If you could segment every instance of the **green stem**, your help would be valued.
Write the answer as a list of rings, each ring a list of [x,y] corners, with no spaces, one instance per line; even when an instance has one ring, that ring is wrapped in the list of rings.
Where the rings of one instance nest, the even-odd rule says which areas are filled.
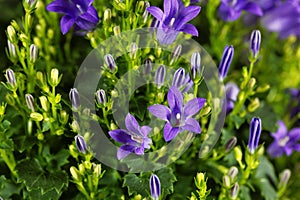
[[[15,170],[16,164],[14,156],[12,152],[8,150],[0,149],[0,154],[2,158],[10,170],[13,176],[16,177],[17,177],[17,174]]]

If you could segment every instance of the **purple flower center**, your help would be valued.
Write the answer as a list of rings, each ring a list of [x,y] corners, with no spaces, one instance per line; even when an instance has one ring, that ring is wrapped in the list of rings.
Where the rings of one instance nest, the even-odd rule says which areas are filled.
[[[287,143],[289,141],[289,137],[287,136],[283,137],[285,138],[280,139],[278,143],[280,145],[278,146],[284,147]]]
[[[143,138],[142,138],[138,136],[131,136],[131,139],[137,142],[137,143],[142,144],[143,142]]]

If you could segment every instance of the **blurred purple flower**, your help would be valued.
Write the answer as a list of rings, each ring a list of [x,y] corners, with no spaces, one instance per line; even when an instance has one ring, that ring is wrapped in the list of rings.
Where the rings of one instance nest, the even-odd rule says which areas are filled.
[[[255,15],[261,16],[263,15],[263,11],[262,10],[257,3],[254,2],[249,0],[221,0],[221,4],[219,8],[219,17],[225,21],[233,21],[239,18],[240,17],[243,10],[251,13]]]
[[[94,28],[95,28],[99,20],[99,18],[96,10],[92,5],[93,0],[56,0],[47,5],[47,10],[53,12],[64,14],[60,22],[60,25],[62,33],[65,34],[69,31],[74,24],[75,24],[75,31],[78,32],[82,31],[84,32],[89,31]]]
[[[273,157],[277,157],[282,156],[284,153],[288,156],[290,156],[294,150],[300,152],[300,128],[293,128],[292,130],[288,131],[286,126],[285,125],[282,121],[279,121],[278,124],[279,127],[276,133],[272,133],[271,135],[274,139],[274,142],[269,146],[267,151],[269,155]]]
[[[291,99],[289,107],[290,111],[291,109],[290,116],[292,118],[293,118],[298,115],[299,112],[300,114],[300,90],[296,89],[290,89],[289,91],[291,95]]]
[[[225,85],[226,99],[226,112],[227,114],[231,112],[233,110],[235,101],[237,100],[237,95],[238,97],[239,90],[238,86],[234,83],[232,82],[230,82]]]
[[[169,90],[167,97],[170,108],[164,105],[157,104],[148,107],[149,112],[158,118],[159,118],[167,122],[164,127],[164,138],[166,142],[170,141],[176,137],[178,133],[185,130],[190,131],[196,133],[200,133],[201,129],[198,121],[197,121],[191,117],[196,114],[203,106],[206,100],[202,98],[195,98],[187,102],[185,106],[183,103],[183,95],[175,86],[171,86]]]
[[[179,33],[182,32],[190,34],[194,36],[198,36],[198,32],[195,26],[187,23],[198,15],[201,9],[199,6],[189,6],[185,7],[180,0],[164,0],[164,13],[160,8],[153,6],[147,7],[147,11],[156,18],[159,22],[157,33],[157,38],[160,44],[169,44],[173,43]]]
[[[114,140],[123,144],[119,149],[117,153],[117,158],[120,160],[128,155],[133,152],[138,155],[143,155],[145,149],[150,149],[151,140],[148,136],[148,135],[151,130],[151,128],[147,126],[144,126],[140,127],[138,123],[134,117],[130,114],[128,113],[125,119],[125,125],[127,129],[128,130],[120,129],[109,131],[109,134]]]
[[[279,3],[276,7],[267,12],[262,19],[262,25],[268,30],[272,32],[276,32],[279,33],[280,38],[285,38],[291,35],[296,35],[294,36],[300,37],[300,1],[298,0],[287,0],[287,1]]]

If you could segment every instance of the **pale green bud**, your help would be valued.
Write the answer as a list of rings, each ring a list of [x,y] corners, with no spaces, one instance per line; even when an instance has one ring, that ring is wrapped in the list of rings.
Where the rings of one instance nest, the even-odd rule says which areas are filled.
[[[6,33],[9,40],[9,41],[13,43],[17,41],[16,31],[15,30],[13,26],[11,25],[10,24],[7,28],[7,29]]]
[[[30,114],[30,118],[35,121],[39,121],[38,122],[43,120],[43,115],[39,113],[35,112],[33,112]]]
[[[59,73],[58,69],[54,68],[52,69],[51,70],[49,82],[49,84],[54,87],[55,87],[59,84],[61,77],[59,77]]]
[[[260,102],[258,98],[255,98],[248,106],[248,111],[250,112],[254,112],[258,107],[259,109],[260,103]]]
[[[80,181],[80,178],[81,176],[77,168],[73,166],[70,167],[70,172],[75,181]]]
[[[107,8],[104,12],[104,22],[106,22],[106,23],[110,21],[111,19],[111,9]]]
[[[114,34],[115,36],[119,36],[121,32],[120,26],[115,26],[113,29]]]
[[[227,175],[223,176],[223,177],[222,181],[223,179],[223,184],[225,188],[230,188],[231,183],[230,182],[230,177]]]
[[[30,47],[30,61],[34,63],[36,62],[38,55],[38,48],[35,44],[31,44]]]
[[[49,109],[49,104],[47,98],[48,97],[42,96],[40,97],[39,97],[41,105],[43,110],[47,112]]]

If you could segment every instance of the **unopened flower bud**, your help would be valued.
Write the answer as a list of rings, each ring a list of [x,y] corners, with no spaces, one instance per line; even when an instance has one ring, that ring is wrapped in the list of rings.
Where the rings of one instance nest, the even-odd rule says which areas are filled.
[[[110,54],[106,54],[104,57],[105,62],[107,66],[110,70],[110,71],[114,71],[116,68],[116,64],[114,59],[112,55]]]
[[[80,99],[79,94],[76,88],[72,88],[69,93],[69,98],[72,104],[72,106],[74,109],[78,109],[78,108],[80,105]]]
[[[85,154],[87,151],[87,147],[86,143],[84,139],[81,135],[76,135],[75,138],[75,143],[78,150],[80,152]]]
[[[35,111],[34,106],[34,99],[32,95],[30,94],[25,94],[25,99],[27,106],[31,111],[32,112],[34,112]]]
[[[257,117],[253,117],[250,123],[249,137],[248,144],[248,149],[251,154],[253,154],[256,149],[257,149],[261,133],[261,129],[262,127],[261,123],[261,119]]]
[[[158,200],[161,194],[161,186],[159,178],[154,174],[152,174],[150,178],[150,183],[149,181],[150,189],[151,196],[154,200]]]
[[[230,138],[225,145],[225,151],[228,152],[232,149],[234,149],[232,148],[236,145],[237,141],[237,138],[234,136]]]
[[[185,79],[185,71],[181,66],[174,74],[172,84],[172,86],[174,86],[178,88],[180,88],[182,86]]]
[[[250,40],[250,48],[252,52],[254,58],[256,58],[258,54],[260,49],[261,39],[261,34],[259,30],[256,30],[252,31],[252,32]]]
[[[236,199],[238,195],[239,190],[239,186],[238,183],[235,183],[233,187],[230,192],[230,195],[232,199]]]
[[[51,69],[51,70],[49,82],[50,85],[54,87],[56,87],[59,83],[60,82],[59,73],[58,69],[55,68]]]
[[[66,111],[65,110],[61,110],[60,113],[60,120],[62,124],[66,124],[68,121],[68,115]]]
[[[182,44],[181,46],[180,44],[176,46],[173,50],[171,54],[171,60],[170,65],[171,65],[178,60],[179,57],[181,53],[182,49]]]
[[[39,97],[41,105],[43,110],[47,112],[49,110],[49,106],[47,98],[48,97],[42,96],[40,97]]]
[[[248,84],[248,88],[253,88],[254,87],[256,83],[256,79],[252,77],[249,81]]]
[[[75,181],[80,181],[80,174],[76,167],[72,166],[71,165],[70,172]]]
[[[7,69],[6,72],[6,78],[8,83],[12,88],[16,88],[17,85],[15,75],[13,70],[9,69]]]
[[[72,131],[76,133],[79,133],[80,131],[80,127],[77,121],[75,120],[74,120],[71,125]]]
[[[198,75],[200,74],[201,68],[201,57],[199,52],[194,52],[191,57],[191,61],[190,59],[191,65],[191,69],[192,77],[194,80],[197,76]]]
[[[101,175],[101,164],[95,164],[97,165],[93,165],[93,173],[97,175],[95,176],[98,177]]]
[[[138,48],[137,44],[135,42],[131,44],[130,49],[130,56],[133,60],[136,56],[136,55]]]
[[[144,13],[142,12],[146,9],[144,8],[145,4],[144,1],[138,1],[136,5],[136,10],[135,8],[136,13],[140,13],[138,14]]]
[[[96,91],[96,99],[98,104],[101,105],[101,104],[105,105],[107,101],[106,98],[106,94],[104,90],[102,89],[100,89]]]
[[[228,175],[224,175],[226,176],[223,176],[223,184],[225,187],[226,188],[230,188],[230,179]]]
[[[144,63],[144,74],[147,75],[151,73],[152,69],[152,63],[151,59],[147,58]]]
[[[285,187],[286,187],[291,175],[291,171],[289,169],[285,169],[280,175],[280,179],[279,183],[278,188]]]
[[[164,65],[161,65],[157,70],[155,74],[155,82],[159,88],[160,87],[161,87],[164,82],[166,74],[166,70]]]
[[[6,30],[7,36],[10,42],[15,42],[17,39],[16,32],[13,26],[11,25],[10,24],[7,28],[7,32]]]
[[[222,81],[226,77],[231,63],[234,55],[234,49],[232,45],[231,46],[227,46],[227,44],[224,49],[221,61],[219,65],[219,80]]]
[[[259,109],[260,103],[260,102],[258,98],[255,98],[248,106],[248,111],[250,112],[254,112],[258,107]]]
[[[9,55],[11,59],[15,59],[17,56],[15,45],[8,40],[7,39],[8,51]]]
[[[120,35],[121,32],[120,27],[121,26],[115,26],[113,29],[114,35],[116,36]]]
[[[35,44],[31,44],[30,47],[30,61],[34,63],[36,62],[38,55],[38,48]]]
[[[33,112],[30,114],[30,118],[35,121],[38,121],[39,122],[43,120],[43,115],[39,113],[35,112]]]
[[[111,9],[107,8],[104,12],[104,22],[106,22],[106,23],[110,21],[111,19]]]
[[[238,168],[234,166],[232,166],[229,170],[227,174],[231,179],[232,180],[234,180],[236,177],[238,173]]]
[[[145,9],[142,16],[143,18],[143,23],[146,23],[148,18],[149,12],[148,14],[147,8],[150,7],[150,3],[147,1],[145,1]]]

